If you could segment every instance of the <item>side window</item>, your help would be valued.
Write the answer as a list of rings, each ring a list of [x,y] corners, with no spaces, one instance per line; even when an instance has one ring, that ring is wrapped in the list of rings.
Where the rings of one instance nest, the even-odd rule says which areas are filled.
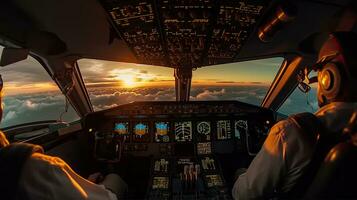
[[[311,90],[306,94],[304,93],[297,87],[287,99],[279,109],[278,112],[283,114],[285,115],[289,115],[304,112],[309,112],[313,113],[317,111],[318,110],[317,93],[317,84],[315,83],[311,85]]]
[[[0,73],[4,83],[2,94],[3,114],[0,128],[39,121],[52,120],[61,120],[69,122],[79,119],[77,114],[69,104],[68,112],[65,112],[65,98],[44,68],[37,60],[29,56],[28,59],[0,68]],[[0,55],[1,55],[3,48],[0,46]]]

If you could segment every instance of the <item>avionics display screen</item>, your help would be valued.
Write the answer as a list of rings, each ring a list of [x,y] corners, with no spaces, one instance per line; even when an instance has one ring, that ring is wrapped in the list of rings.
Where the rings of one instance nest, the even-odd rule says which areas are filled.
[[[151,138],[150,139],[149,128],[149,123],[147,122],[135,122],[137,123],[133,123],[133,134],[132,138],[134,142],[149,142]]]
[[[142,136],[148,134],[148,124],[146,123],[137,123],[134,127],[134,134],[137,135]]]
[[[192,139],[192,125],[191,121],[187,121],[183,122],[175,122],[175,140],[178,142],[190,142]]]
[[[242,134],[246,135],[248,131],[248,124],[246,120],[239,120],[235,122],[235,138],[240,139],[241,139]]]
[[[170,140],[168,133],[169,133],[169,122],[156,122],[155,125],[155,141],[158,142],[169,142]]]
[[[220,140],[230,139],[231,137],[231,129],[230,120],[221,120],[217,121],[217,139]]]
[[[198,130],[196,130],[198,134],[196,135],[197,139],[197,140],[202,141],[210,141],[211,138],[210,133],[211,135],[211,123],[208,121],[201,121],[196,124],[196,129]]]
[[[118,133],[120,135],[127,135],[129,134],[128,127],[128,122],[118,122],[120,123],[115,123],[114,128],[114,132]]]

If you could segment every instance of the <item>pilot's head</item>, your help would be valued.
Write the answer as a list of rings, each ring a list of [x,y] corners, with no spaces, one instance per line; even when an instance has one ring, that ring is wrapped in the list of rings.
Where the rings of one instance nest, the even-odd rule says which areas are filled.
[[[318,68],[318,102],[320,107],[333,102],[357,102],[357,34],[350,32],[337,32],[330,35],[329,37],[321,47],[318,58],[318,62],[320,65]]]

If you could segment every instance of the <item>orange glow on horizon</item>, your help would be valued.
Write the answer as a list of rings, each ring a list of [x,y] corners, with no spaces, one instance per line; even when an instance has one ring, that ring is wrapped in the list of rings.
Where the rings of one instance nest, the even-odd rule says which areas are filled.
[[[135,88],[152,87],[175,87],[175,81],[166,79],[162,80],[158,79],[141,79],[130,74],[123,74],[116,77],[111,80],[106,82],[90,83],[86,83],[87,88],[91,88],[95,87],[100,88],[126,88],[131,89]],[[45,83],[40,83],[24,85],[19,85],[15,83],[9,83],[4,86],[4,94],[7,95],[27,94],[34,93],[47,92],[60,91],[57,85],[53,83],[49,82],[43,82]],[[227,81],[223,82],[215,81],[200,80],[192,81],[191,87],[204,86],[229,86],[266,86],[270,86],[270,83],[250,82],[233,82]]]
[[[27,94],[32,93],[49,92],[59,90],[56,84],[54,83],[48,82],[45,82],[41,83],[31,84],[23,85],[19,85],[15,83],[10,83],[4,84],[4,91],[5,95],[6,95]]]

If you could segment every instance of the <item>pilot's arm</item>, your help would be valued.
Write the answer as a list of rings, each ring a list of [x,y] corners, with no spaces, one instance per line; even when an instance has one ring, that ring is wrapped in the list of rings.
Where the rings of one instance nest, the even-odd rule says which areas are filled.
[[[308,164],[310,160],[310,156],[312,152],[312,148],[308,146],[299,133],[299,129],[296,123],[294,123],[292,119],[288,119],[279,122],[273,126],[263,146],[250,165],[246,172],[240,176],[235,183],[232,192],[234,199],[255,199],[268,198],[274,195],[275,192],[283,193],[287,192],[292,188],[296,181]]]
[[[115,194],[110,190],[106,189],[103,185],[97,185],[83,178],[74,172],[64,161],[59,158],[45,155],[40,153],[34,153],[24,165],[23,175],[20,182],[20,187],[27,195],[30,199],[56,200],[71,199],[79,199],[93,200],[97,199],[110,200],[116,200],[117,198]]]

